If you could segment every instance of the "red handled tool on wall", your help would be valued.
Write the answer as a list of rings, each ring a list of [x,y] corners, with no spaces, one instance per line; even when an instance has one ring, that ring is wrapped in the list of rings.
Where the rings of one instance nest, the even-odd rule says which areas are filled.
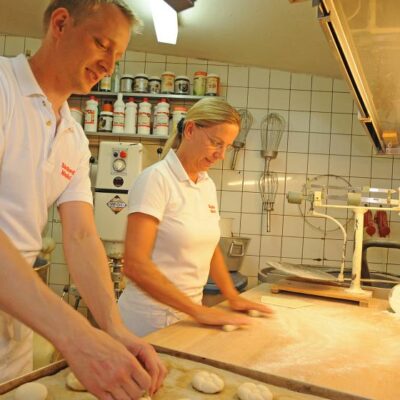
[[[387,212],[382,210],[377,210],[375,216],[375,221],[378,227],[379,236],[381,237],[385,237],[390,234],[390,229],[387,216]]]
[[[364,226],[366,231],[369,236],[373,236],[375,234],[376,230],[374,222],[374,218],[371,210],[367,210],[364,214]]]

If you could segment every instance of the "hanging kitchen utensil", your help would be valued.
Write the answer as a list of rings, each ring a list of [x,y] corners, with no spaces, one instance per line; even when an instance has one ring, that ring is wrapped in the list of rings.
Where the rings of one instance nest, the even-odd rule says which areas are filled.
[[[259,188],[262,199],[263,206],[263,210],[266,211],[266,226],[267,232],[270,232],[270,215],[273,208],[278,187],[278,179],[277,174],[269,170],[270,161],[276,158],[278,153],[278,149],[285,126],[285,121],[283,117],[276,113],[270,113],[261,121],[261,141],[262,147],[261,154],[265,159],[264,171],[261,176],[259,182]]]
[[[259,182],[259,188],[262,200],[263,209],[266,213],[266,226],[267,232],[270,232],[270,215],[274,208],[274,204],[278,187],[278,177],[276,173],[269,171],[265,171],[261,176]]]
[[[231,169],[234,170],[235,168],[238,153],[245,145],[246,139],[253,122],[253,117],[251,113],[246,109],[237,109],[241,119],[240,130],[238,134],[233,143],[234,152],[231,165]]]
[[[276,113],[270,113],[261,121],[261,142],[262,148],[261,152],[262,156],[266,159],[266,164],[264,172],[269,170],[269,164],[271,160],[277,158],[278,149],[282,136],[285,126],[285,119],[280,115]]]

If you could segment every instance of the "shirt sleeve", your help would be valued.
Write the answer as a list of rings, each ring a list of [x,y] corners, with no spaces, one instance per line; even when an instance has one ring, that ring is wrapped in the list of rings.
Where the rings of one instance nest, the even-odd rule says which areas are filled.
[[[128,205],[128,214],[139,212],[156,217],[160,222],[163,217],[169,196],[169,191],[165,181],[160,171],[155,168],[149,168],[141,173],[132,186],[129,192]]]
[[[57,206],[63,203],[71,201],[81,201],[89,203],[93,206],[93,198],[91,189],[90,176],[90,164],[89,162],[91,154],[88,145],[88,140],[84,137],[85,141],[82,142],[81,149],[82,154],[79,165],[73,177],[66,188],[56,201]]]

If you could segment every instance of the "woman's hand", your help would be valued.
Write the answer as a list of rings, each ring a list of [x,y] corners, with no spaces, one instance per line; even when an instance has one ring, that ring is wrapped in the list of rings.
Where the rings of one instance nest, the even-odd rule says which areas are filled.
[[[256,310],[262,313],[269,315],[273,314],[273,310],[267,306],[259,303],[248,300],[238,295],[234,297],[229,299],[228,300],[229,304],[232,310],[237,311],[243,311]]]
[[[244,315],[225,311],[215,308],[210,308],[203,306],[199,306],[196,310],[196,312],[191,315],[197,322],[208,325],[244,325],[248,325],[252,324],[252,319]]]

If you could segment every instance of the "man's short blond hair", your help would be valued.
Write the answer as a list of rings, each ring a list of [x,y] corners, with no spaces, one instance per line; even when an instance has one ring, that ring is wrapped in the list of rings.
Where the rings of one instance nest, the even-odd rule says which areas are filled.
[[[46,32],[49,26],[52,13],[59,8],[66,8],[70,14],[74,19],[76,23],[85,18],[99,6],[105,4],[112,4],[118,7],[131,24],[134,29],[141,25],[141,21],[134,13],[127,3],[123,0],[51,0],[44,14],[43,21],[44,31]]]

